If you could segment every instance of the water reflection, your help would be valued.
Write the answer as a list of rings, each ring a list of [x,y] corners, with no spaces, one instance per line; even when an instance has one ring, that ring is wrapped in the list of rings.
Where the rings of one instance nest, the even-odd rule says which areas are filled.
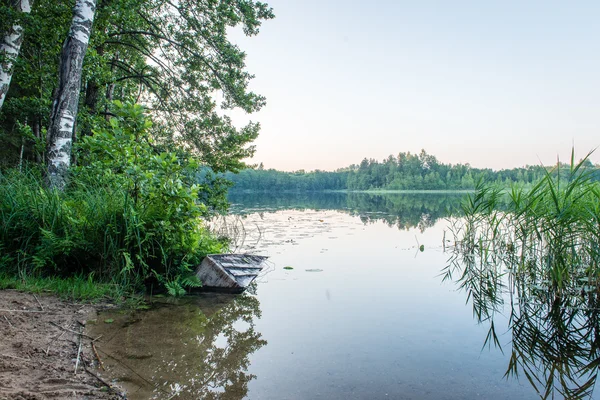
[[[600,291],[586,290],[586,286],[575,286],[558,289],[525,269],[516,267],[524,261],[508,247],[491,252],[488,246],[473,244],[469,249],[456,247],[448,266],[444,271],[444,278],[454,280],[472,303],[474,316],[479,323],[489,324],[489,329],[483,345],[494,346],[504,351],[501,341],[504,323],[508,322],[508,332],[513,336],[510,345],[510,359],[505,376],[518,378],[523,377],[531,384],[542,399],[555,398],[581,399],[593,397],[600,361]]]
[[[118,376],[127,390],[129,399],[169,398],[188,399],[244,399],[248,394],[248,383],[257,377],[248,372],[249,356],[267,343],[255,329],[255,320],[261,317],[259,301],[255,296],[248,294],[234,297],[221,295],[208,294],[176,301],[171,300],[158,304],[151,311],[141,311],[125,314],[103,314],[92,331],[94,335],[102,335],[106,340],[98,342],[97,346],[107,368],[113,376]],[[103,321],[115,320],[109,324]]]
[[[273,212],[292,209],[302,210],[306,209],[319,210],[336,210],[352,215],[359,216],[363,224],[371,224],[380,221],[391,227],[396,227],[401,230],[408,230],[416,227],[422,232],[426,229],[433,226],[439,219],[447,218],[456,213],[462,194],[458,193],[389,193],[385,194],[351,193],[243,193],[237,192],[229,194],[229,200],[232,204],[232,212],[236,214],[259,212]]]

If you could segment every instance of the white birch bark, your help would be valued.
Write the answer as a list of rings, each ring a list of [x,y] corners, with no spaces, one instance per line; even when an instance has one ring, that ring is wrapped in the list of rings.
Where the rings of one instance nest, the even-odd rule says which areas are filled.
[[[56,97],[53,103],[50,125],[48,130],[47,139],[46,159],[48,168],[47,173],[47,182],[50,188],[55,188],[62,191],[65,186],[71,158],[71,150],[81,87],[82,65],[89,41],[96,8],[96,0],[77,0],[73,11],[74,15],[70,30],[62,49],[59,70],[59,84]]]
[[[1,109],[9,89],[13,71],[14,63],[18,56],[22,42],[23,42],[24,30],[20,24],[16,24],[11,27],[10,31],[5,34],[0,44],[0,55],[3,59],[3,62],[0,62],[0,109]],[[33,0],[16,0],[14,6],[17,11],[24,13],[30,13]]]

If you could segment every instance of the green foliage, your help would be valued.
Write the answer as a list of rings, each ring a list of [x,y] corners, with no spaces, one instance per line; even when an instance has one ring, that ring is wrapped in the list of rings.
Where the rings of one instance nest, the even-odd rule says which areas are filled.
[[[311,191],[334,190],[342,190],[347,189],[348,171],[331,172],[319,171],[307,172],[303,171],[291,172],[284,172],[271,169],[266,170],[262,169],[245,169],[237,174],[229,173],[225,174],[224,178],[232,182],[232,190],[237,191]]]
[[[151,109],[155,122],[150,134],[163,149],[184,149],[216,171],[238,170],[246,166],[242,160],[255,153],[251,142],[257,137],[260,127],[254,122],[238,129],[218,108],[239,108],[249,113],[257,111],[265,104],[265,98],[248,89],[253,75],[246,71],[244,52],[229,40],[228,33],[233,29],[240,29],[248,36],[256,35],[263,21],[275,18],[271,9],[266,3],[244,0],[199,2],[187,0],[172,2],[152,0],[112,0],[98,2],[88,50],[85,56],[76,133],[77,138],[91,135],[92,131],[103,129],[112,101],[136,98]],[[61,48],[70,26],[73,1],[35,0],[30,16],[15,15],[11,7],[0,5],[0,25],[6,27],[17,18],[24,18],[25,37],[15,69],[9,93],[0,114],[0,163],[15,166],[18,162],[22,140],[15,127],[16,122],[30,125],[37,140],[42,140],[44,127],[48,126],[53,92],[58,84],[58,64]],[[24,159],[40,163],[44,160],[35,150],[35,140],[26,140]]]
[[[245,70],[245,53],[228,39],[229,30],[238,28],[249,36],[256,35],[263,21],[274,18],[271,8],[263,2],[240,0],[215,2],[135,0],[99,0],[85,60],[74,141],[76,150],[69,187],[63,194],[45,190],[39,170],[43,170],[46,132],[54,93],[57,87],[59,56],[72,19],[73,1],[35,0],[30,16],[15,12],[6,4],[0,5],[0,26],[6,29],[18,19],[25,29],[25,39],[16,63],[9,93],[0,114],[0,248],[0,272],[30,277],[95,273],[95,280],[114,281],[121,287],[132,288],[143,284],[158,285],[176,295],[199,284],[190,275],[191,269],[205,254],[222,252],[227,244],[212,237],[201,222],[204,218],[227,209],[226,194],[229,182],[213,173],[244,168],[243,159],[254,153],[251,143],[258,135],[260,125],[253,123],[239,129],[217,109],[240,108],[249,113],[259,110],[266,100],[248,89],[253,76]],[[152,112],[155,123],[146,118],[142,106],[123,102],[131,97],[142,101]]]
[[[571,163],[566,168],[561,163],[528,189],[514,186],[506,195],[499,187],[489,184],[482,184],[463,202],[464,218],[456,221],[453,228],[455,244],[448,265],[443,272],[444,279],[454,279],[472,303],[474,315],[479,323],[490,323],[484,345],[502,347],[494,322],[497,315],[505,323],[507,314],[512,347],[506,376],[523,374],[542,399],[558,398],[579,399],[592,398],[598,375],[600,350],[598,343],[600,284],[600,183],[593,180],[593,171],[587,158],[576,163],[572,152]]]
[[[548,172],[530,189],[514,186],[505,196],[499,187],[488,184],[479,185],[476,192],[468,196],[463,204],[464,222],[455,229],[455,242],[460,243],[461,253],[483,261],[492,260],[497,264],[504,265],[518,273],[528,274],[530,283],[556,292],[558,296],[574,292],[600,291],[600,192],[600,184],[592,179],[594,172],[586,167],[587,157],[577,164],[572,156],[571,163],[566,169],[560,164],[553,170]]]
[[[198,282],[190,277],[192,269],[206,254],[223,252],[227,244],[212,237],[203,225],[203,219],[207,214],[207,208],[198,201],[199,186],[192,184],[198,165],[193,161],[169,152],[156,152],[147,133],[152,123],[145,117],[143,108],[136,104],[116,102],[115,115],[108,127],[82,140],[78,146],[79,164],[74,170],[69,188],[63,193],[47,190],[38,175],[31,171],[22,173],[12,170],[1,177],[0,194],[0,245],[3,249],[3,256],[0,266],[5,272],[26,276],[69,275],[95,273],[99,280],[114,280],[123,287],[140,287],[143,283],[155,282],[177,296],[187,287],[198,286]]]
[[[15,289],[29,292],[38,293],[50,292],[55,294],[62,298],[77,301],[93,301],[108,298],[116,300],[120,300],[123,292],[117,285],[110,283],[102,283],[94,279],[93,274],[86,276],[80,275],[64,278],[57,277],[23,276],[21,277],[10,274],[0,273],[0,289]]]
[[[24,159],[40,163],[43,159],[43,143],[45,136],[44,128],[48,126],[53,92],[58,83],[58,65],[61,46],[67,34],[72,16],[72,2],[46,0],[35,0],[30,15],[23,15],[24,19],[25,38],[16,62],[9,92],[5,103],[0,111],[0,166],[14,166],[18,163],[21,147],[24,143]],[[25,143],[18,127],[18,123],[30,126],[35,140],[26,137]],[[0,20],[4,21],[5,11],[0,7]]]
[[[237,174],[228,173],[224,176],[233,182],[233,191],[303,191],[344,190],[395,190],[399,191],[420,190],[474,190],[478,181],[484,180],[508,187],[515,183],[530,187],[538,180],[546,176],[547,170],[544,166],[531,166],[498,171],[474,168],[468,165],[450,165],[439,162],[435,157],[422,150],[419,154],[399,153],[397,157],[392,155],[381,162],[365,159],[358,165],[354,165],[332,172],[318,170],[310,172],[301,171],[293,172],[285,172],[261,168],[244,170]],[[594,173],[593,180],[600,180],[600,174],[597,168],[589,160],[581,167]],[[563,172],[561,179],[568,179]]]

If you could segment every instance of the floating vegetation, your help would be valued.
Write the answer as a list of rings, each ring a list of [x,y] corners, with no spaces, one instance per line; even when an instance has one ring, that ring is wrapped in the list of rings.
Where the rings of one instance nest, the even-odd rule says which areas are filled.
[[[324,270],[320,269],[307,269],[304,271],[309,272],[321,272]]]
[[[285,270],[293,270],[293,267],[289,266],[286,266],[282,268]]]
[[[443,279],[453,279],[472,302],[474,316],[479,323],[489,323],[490,327],[484,345],[502,348],[494,320],[509,308],[509,331],[512,335],[510,359],[505,376],[518,376],[522,373],[543,399],[561,397],[572,399],[592,397],[600,365],[600,184],[592,180],[593,170],[585,167],[587,158],[576,164],[572,156],[570,167],[561,169],[560,164],[529,190],[515,187],[506,194],[499,188],[488,185],[479,185],[475,193],[468,196],[462,206],[464,217],[453,222],[454,245],[448,265],[443,271]]]

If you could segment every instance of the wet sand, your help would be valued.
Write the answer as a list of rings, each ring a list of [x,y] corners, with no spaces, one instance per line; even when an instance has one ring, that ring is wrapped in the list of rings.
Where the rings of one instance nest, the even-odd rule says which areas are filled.
[[[0,400],[74,399],[118,399],[123,397],[114,390],[110,390],[106,384],[113,386],[107,379],[101,376],[102,372],[96,369],[97,361],[91,345],[93,338],[86,336],[88,321],[95,319],[99,309],[105,307],[68,302],[49,295],[36,295],[10,290],[0,290]]]

